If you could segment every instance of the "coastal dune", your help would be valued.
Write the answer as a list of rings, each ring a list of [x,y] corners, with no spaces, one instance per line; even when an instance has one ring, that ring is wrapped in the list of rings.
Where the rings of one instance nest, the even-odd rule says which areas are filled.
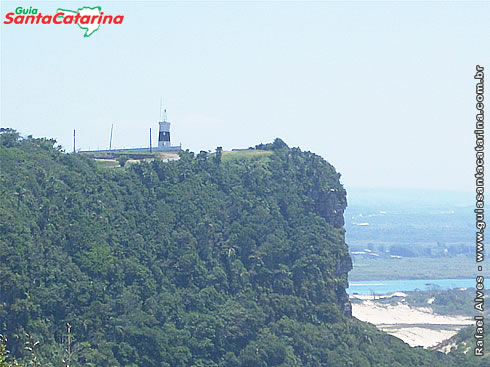
[[[394,305],[382,304],[375,301],[369,296],[353,295],[350,299],[362,301],[360,303],[354,302],[352,305],[352,312],[353,316],[362,321],[371,323],[387,333],[401,339],[412,347],[419,346],[426,348],[432,347],[451,337],[464,327],[473,323],[471,318],[463,316],[445,316],[434,313],[430,307],[412,307],[403,303],[403,300]]]

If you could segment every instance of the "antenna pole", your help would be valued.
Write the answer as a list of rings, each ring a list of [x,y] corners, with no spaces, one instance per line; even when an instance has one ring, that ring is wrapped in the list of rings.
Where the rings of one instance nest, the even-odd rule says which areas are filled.
[[[160,104],[160,108],[159,112],[160,116],[160,121],[162,121],[162,111],[163,99],[161,96]]]
[[[109,151],[111,151],[112,145],[113,128],[113,123],[111,126],[110,140]]]
[[[73,135],[73,153],[77,152],[76,151],[75,148],[76,144],[75,146],[76,140],[75,141],[76,133],[75,129],[74,128]]]
[[[150,134],[149,138],[150,144],[150,153],[152,153],[152,138],[151,134],[152,136],[151,127],[150,129]]]

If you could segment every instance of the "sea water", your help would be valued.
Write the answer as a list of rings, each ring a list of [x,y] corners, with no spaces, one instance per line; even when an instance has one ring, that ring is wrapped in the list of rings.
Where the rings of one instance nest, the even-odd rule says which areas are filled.
[[[475,279],[436,279],[438,280],[430,279],[418,279],[416,280],[398,280],[376,281],[357,281],[349,282],[349,287],[346,292],[349,294],[360,294],[367,295],[375,293],[376,294],[384,294],[402,291],[426,290],[437,289],[444,290],[456,288],[475,288]]]

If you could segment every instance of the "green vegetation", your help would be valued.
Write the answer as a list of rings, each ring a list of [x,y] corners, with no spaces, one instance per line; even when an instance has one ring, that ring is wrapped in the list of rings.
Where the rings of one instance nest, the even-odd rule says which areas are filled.
[[[102,159],[98,159],[94,161],[96,162],[97,167],[102,168],[111,168],[120,167],[120,165],[117,160]]]
[[[464,256],[437,258],[421,257],[396,259],[388,258],[370,258],[355,256],[353,258],[353,269],[349,274],[349,280],[353,281],[372,280],[424,279],[444,279],[471,278],[475,278],[475,259]],[[486,277],[490,276],[487,272]]]
[[[21,138],[14,131],[4,130],[0,136],[0,333],[8,336],[7,347],[13,359],[45,367],[67,365],[74,366],[210,367],[329,366],[338,367],[479,366],[478,361],[458,353],[447,357],[440,353],[410,348],[402,342],[350,317],[350,306],[345,289],[351,262],[344,240],[343,213],[346,205],[345,192],[333,167],[318,156],[289,148],[280,140],[257,148],[270,152],[266,159],[221,159],[221,154],[181,152],[179,160],[167,163],[157,160],[111,169],[102,169],[92,160],[82,155],[69,155],[53,147],[54,140]],[[70,344],[68,349],[67,322],[71,325]]]
[[[130,158],[126,155],[121,155],[117,160],[121,167],[124,167],[126,163],[129,159]]]
[[[433,348],[438,350],[448,345],[453,352],[454,353],[460,353],[473,354],[476,343],[474,336],[475,334],[475,326],[470,326],[460,330],[456,335]],[[486,352],[484,357],[479,359],[482,366],[490,366],[490,354]],[[484,333],[485,342],[489,340],[490,336],[489,328],[486,326]]]
[[[7,338],[2,335],[0,335],[0,367],[8,367],[8,365],[6,361],[7,357],[7,352],[5,344],[7,340],[5,339]]]
[[[402,297],[380,298],[376,300],[376,302],[386,304],[398,304],[403,298],[403,302],[413,307],[429,307],[437,314],[449,316],[455,316],[462,315],[472,317],[478,313],[474,308],[475,289],[453,289],[449,290],[431,289],[433,290],[405,292],[406,296]],[[489,315],[488,311],[485,311],[485,317]]]
[[[223,161],[237,160],[246,159],[250,159],[257,158],[262,159],[267,157],[271,155],[272,151],[249,149],[247,150],[241,150],[228,152],[224,152],[222,153]]]
[[[443,315],[463,315],[471,317],[475,316],[478,312],[474,308],[475,289],[470,289],[462,290],[458,289],[446,290],[435,290],[425,291],[409,292],[405,299],[408,304],[417,307],[430,307],[437,313]]]

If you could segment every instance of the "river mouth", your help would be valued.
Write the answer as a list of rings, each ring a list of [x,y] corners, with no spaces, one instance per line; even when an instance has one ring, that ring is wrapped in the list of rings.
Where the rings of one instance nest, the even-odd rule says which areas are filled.
[[[353,281],[349,282],[349,287],[347,290],[348,295],[375,295],[390,294],[396,292],[404,292],[420,290],[446,290],[458,288],[475,288],[475,279],[466,279],[420,279],[398,280],[390,280],[382,281],[378,280],[374,281]]]

